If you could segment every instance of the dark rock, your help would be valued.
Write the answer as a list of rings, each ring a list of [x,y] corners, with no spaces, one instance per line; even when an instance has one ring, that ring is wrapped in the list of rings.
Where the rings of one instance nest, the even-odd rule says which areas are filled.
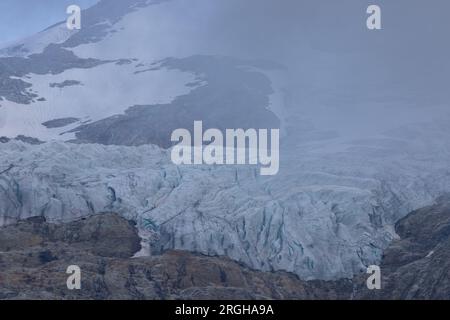
[[[12,140],[22,141],[22,142],[35,145],[44,143],[44,142],[36,138],[32,137],[28,137],[23,135],[20,135],[12,139],[4,136],[2,137],[0,137],[0,143],[6,143]]]
[[[444,196],[437,200],[436,204],[412,212],[396,224],[396,231],[401,238],[393,242],[384,253],[381,265],[382,278],[382,289],[373,291],[363,290],[357,296],[366,299],[450,299],[450,197]]]
[[[58,83],[51,83],[48,85],[52,88],[63,88],[69,86],[74,86],[83,84],[79,81],[73,80],[65,80],[65,81]]]
[[[23,135],[20,135],[16,137],[15,140],[22,141],[22,142],[34,145],[40,144],[44,143],[44,142],[36,138],[32,137],[28,137]]]
[[[67,117],[69,118],[64,118],[56,119],[44,122],[44,123],[41,124],[48,128],[57,128],[64,127],[70,124],[80,121],[80,119],[72,117]]]
[[[366,284],[367,274],[358,275],[353,279],[344,279],[333,281],[303,281],[296,276],[285,272],[263,272],[251,270],[225,257],[210,257],[182,251],[169,251],[156,256],[131,258],[140,248],[140,240],[135,225],[115,214],[107,213],[93,216],[74,222],[58,225],[47,223],[44,218],[32,218],[0,229],[0,299],[450,299],[450,197],[441,197],[435,205],[417,210],[398,222],[396,228],[401,239],[397,240],[386,250],[381,264],[382,290],[368,290]],[[82,269],[82,289],[71,291],[66,288],[67,266],[76,264]]]
[[[352,289],[351,281],[345,280],[336,282],[314,281],[307,282],[299,280],[296,276],[283,272],[267,273],[250,270],[227,258],[219,257],[208,257],[187,252],[173,251],[152,257],[130,258],[140,247],[136,227],[116,214],[101,214],[82,220],[60,225],[48,224],[44,219],[33,218],[0,229],[0,299],[197,299],[201,298],[218,299],[299,299],[313,299],[321,297],[329,299],[347,299]],[[82,273],[82,289],[71,291],[66,288],[67,267],[74,264],[80,266]]]
[[[39,258],[42,264],[44,264],[58,259],[57,257],[53,255],[51,251],[47,250],[46,250],[39,253]]]
[[[71,51],[64,49],[59,45],[51,44],[41,53],[37,54],[33,54],[25,58],[19,57],[8,57],[0,58],[0,95],[6,98],[7,100],[21,104],[29,104],[33,102],[33,99],[38,98],[36,94],[30,91],[31,84],[23,80],[12,77],[23,77],[30,73],[39,74],[58,74],[68,69],[77,68],[91,68],[111,61],[102,61],[94,59],[81,59],[74,55]]]

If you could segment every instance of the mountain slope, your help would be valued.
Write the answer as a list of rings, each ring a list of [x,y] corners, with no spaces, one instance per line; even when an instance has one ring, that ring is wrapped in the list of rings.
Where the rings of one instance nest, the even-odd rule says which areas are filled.
[[[44,215],[51,221],[70,221],[86,214],[113,210],[137,221],[142,231],[149,228],[158,235],[152,245],[154,251],[180,249],[215,255],[226,255],[255,269],[291,271],[306,279],[349,277],[380,259],[382,251],[396,236],[394,225],[397,220],[424,203],[428,203],[449,189],[448,151],[437,145],[434,153],[430,148],[424,153],[418,153],[415,144],[403,143],[404,148],[384,144],[362,152],[360,147],[348,146],[345,152],[336,153],[308,151],[303,158],[285,159],[276,177],[260,177],[256,167],[234,166],[174,166],[170,160],[169,152],[154,146],[127,147],[84,144],[49,143],[38,145],[29,145],[19,142],[11,141],[0,145],[0,159],[6,171],[0,175],[1,218],[3,224],[36,215]],[[430,167],[429,154],[433,154],[434,167]]]
[[[374,83],[365,84],[377,94],[366,96],[353,87],[342,90],[341,83],[352,83],[355,78],[341,79],[340,75],[352,73],[341,60],[342,55],[309,48],[293,60],[304,63],[303,68],[284,58],[286,46],[271,46],[262,35],[274,28],[281,40],[293,46],[301,37],[284,29],[293,20],[271,25],[266,24],[266,1],[232,2],[225,12],[229,18],[243,7],[248,18],[239,22],[221,17],[222,11],[208,0],[184,1],[104,0],[83,12],[83,29],[60,37],[58,24],[36,36],[5,51],[0,60],[0,142],[0,172],[0,224],[9,224],[34,216],[45,216],[50,222],[66,222],[103,211],[113,211],[137,222],[149,251],[184,250],[210,255],[224,255],[253,269],[267,271],[281,270],[294,273],[304,279],[334,279],[353,276],[371,264],[380,262],[383,250],[396,238],[395,223],[412,210],[428,205],[438,196],[450,190],[450,138],[448,106],[407,104],[413,97],[400,98],[390,95],[398,86],[377,87]],[[191,128],[194,120],[204,120],[205,127],[230,128],[280,128],[283,133],[280,150],[280,173],[273,177],[261,177],[256,166],[175,166],[170,160],[170,133],[177,128]],[[245,39],[259,39],[258,55],[244,55]],[[274,62],[262,60],[266,52],[278,52]],[[14,140],[36,143],[46,143],[31,145]],[[209,26],[216,27],[212,36]],[[248,23],[248,28],[236,28]]]
[[[249,269],[225,257],[211,257],[180,251],[170,251],[150,257],[130,258],[139,248],[139,238],[137,230],[132,223],[115,214],[107,213],[91,216],[71,223],[55,225],[47,222],[42,217],[32,218],[11,226],[0,228],[0,282],[0,299],[210,299],[378,299],[448,299],[450,279],[448,264],[450,260],[450,235],[449,231],[450,206],[449,197],[442,197],[432,206],[420,209],[411,213],[397,223],[396,229],[402,238],[393,242],[385,251],[381,265],[382,279],[381,290],[368,290],[366,286],[367,274],[363,273],[352,278],[333,281],[303,281],[291,274],[280,272],[265,273]],[[65,269],[76,261],[82,271],[82,291],[67,291]]]
[[[344,298],[351,284],[347,281],[340,281],[343,293],[334,289],[329,282],[317,281],[305,283],[294,276],[282,272],[270,274],[249,270],[226,258],[204,256],[176,251],[168,252],[160,256],[133,258],[129,258],[136,252],[138,235],[131,223],[114,214],[103,214],[67,224],[57,225],[46,223],[44,219],[35,218],[23,221],[17,225],[0,229],[0,266],[2,270],[0,274],[0,299],[244,299],[277,299],[326,297],[331,299]],[[66,267],[76,262],[82,271],[82,290],[68,291],[66,285]]]

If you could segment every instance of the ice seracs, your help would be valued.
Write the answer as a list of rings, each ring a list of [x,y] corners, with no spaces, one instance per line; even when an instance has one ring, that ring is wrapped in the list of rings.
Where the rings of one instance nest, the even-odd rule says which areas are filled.
[[[175,166],[170,159],[170,152],[155,146],[128,147],[56,142],[34,145],[13,141],[0,145],[0,161],[6,169],[13,164],[12,169],[0,175],[0,218],[2,224],[37,215],[44,215],[51,221],[69,221],[91,213],[113,211],[135,220],[141,228],[148,228],[154,235],[150,248],[154,254],[169,249],[187,250],[210,255],[224,255],[258,270],[283,270],[295,273],[304,279],[329,279],[348,277],[379,261],[383,250],[396,236],[393,225],[402,217],[414,209],[433,202],[436,197],[450,189],[448,159],[450,148],[444,144],[429,145],[429,149],[423,150],[420,144],[405,140],[401,146],[374,140],[371,148],[355,148],[351,146],[338,152],[311,152],[309,144],[294,152],[281,148],[280,153],[286,155],[276,176],[261,176],[256,168],[249,166]],[[449,131],[444,125],[437,130],[442,134]],[[409,132],[420,130],[419,126]],[[433,154],[432,160],[426,155]]]

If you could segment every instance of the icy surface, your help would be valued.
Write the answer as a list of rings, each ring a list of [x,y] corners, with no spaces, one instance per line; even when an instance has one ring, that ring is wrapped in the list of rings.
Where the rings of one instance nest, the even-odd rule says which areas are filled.
[[[39,138],[41,140],[46,141],[54,139],[66,141],[74,138],[73,134],[61,134],[81,124],[79,122],[63,128],[47,129],[42,123],[56,119],[71,117],[78,118],[82,121],[95,121],[121,113],[131,106],[141,104],[150,104],[169,103],[177,96],[188,93],[195,88],[185,86],[197,79],[193,74],[174,70],[159,69],[136,74],[135,63],[126,64],[108,63],[93,68],[85,69],[70,69],[57,75],[49,74],[40,75],[31,74],[24,80],[31,84],[31,88],[37,96],[44,98],[40,101],[36,100],[30,106],[9,101],[1,101],[0,116],[4,125],[0,125],[0,135],[12,137],[22,134]],[[67,80],[80,82],[81,85],[59,88],[51,85],[55,83],[62,83]]]
[[[290,86],[279,72],[242,65],[243,70],[253,70],[253,74],[235,72],[239,62],[217,59],[217,55],[245,58],[257,51],[264,59],[266,52],[285,54],[291,51],[266,41],[266,36],[274,25],[260,1],[248,2],[246,19],[235,19],[235,11],[220,10],[209,0],[186,1],[117,0],[101,2],[83,13],[83,28],[78,32],[66,32],[64,24],[56,25],[0,52],[0,137],[22,135],[53,141],[40,145],[30,145],[15,141],[0,144],[0,225],[41,214],[52,221],[69,221],[94,212],[113,211],[136,220],[154,253],[167,249],[183,249],[211,255],[226,255],[255,269],[291,271],[305,279],[347,277],[380,260],[383,248],[395,237],[394,223],[412,210],[428,204],[441,194],[450,191],[450,133],[448,104],[434,104],[421,92],[401,98],[393,98],[388,93],[400,92],[398,85],[369,86],[375,95],[364,96],[358,86],[348,85],[359,81],[352,62],[365,55],[356,54],[344,61],[338,52],[315,50],[293,51],[295,61],[303,62],[300,68],[291,68],[291,81],[302,76],[300,84]],[[171,104],[178,101],[177,108],[197,106],[208,117],[211,105],[220,111],[214,119],[254,119],[256,107],[273,112],[280,121],[283,130],[280,173],[273,177],[261,177],[257,167],[235,166],[175,167],[169,159],[169,152],[152,145],[136,147],[65,143],[73,134],[62,134],[87,121],[112,120],[133,105]],[[150,117],[166,130],[169,123],[158,119],[179,120],[178,114],[191,115],[192,108],[171,114],[160,105],[161,113]],[[289,49],[303,37],[295,31],[291,38],[284,38],[292,20],[286,20],[287,30],[277,29],[276,38],[287,42]],[[42,122],[80,119],[65,126],[45,127]],[[169,58],[178,67],[160,68],[157,62]],[[259,47],[250,41],[257,34],[262,40]],[[416,74],[410,78],[430,80],[427,72],[424,77]],[[112,130],[111,138],[124,131]],[[300,20],[293,10],[294,21]]]
[[[50,43],[59,44],[64,42],[77,32],[77,30],[69,30],[67,27],[65,22],[61,22],[42,31],[37,34],[12,43],[8,45],[4,48],[0,50],[0,57],[6,57],[10,56],[21,57],[25,57],[34,54],[42,53],[44,50]]]
[[[0,144],[0,201],[1,223],[8,223],[34,215],[43,215],[53,221],[67,221],[93,212],[114,211],[136,220],[141,227],[157,233],[158,242],[153,243],[153,250],[176,249],[189,250],[211,255],[226,255],[253,268],[264,270],[285,270],[293,272],[306,279],[349,277],[368,264],[378,262],[382,249],[396,236],[392,224],[411,210],[433,201],[435,197],[450,189],[449,147],[447,143],[449,132],[444,123],[431,123],[402,128],[401,133],[391,132],[380,138],[340,145],[340,151],[329,152],[324,143],[296,145],[293,152],[284,148],[280,173],[273,177],[260,177],[257,168],[239,166],[217,167],[206,166],[178,167],[171,163],[168,152],[154,146],[128,147],[92,145],[80,145],[57,142],[34,146],[16,142]]]

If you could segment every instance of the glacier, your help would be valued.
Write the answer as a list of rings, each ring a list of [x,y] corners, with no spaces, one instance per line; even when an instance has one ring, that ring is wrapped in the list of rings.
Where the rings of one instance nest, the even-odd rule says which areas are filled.
[[[408,137],[390,131],[383,138],[342,143],[339,150],[330,151],[322,141],[315,143],[299,143],[293,152],[289,152],[290,146],[283,146],[280,173],[273,177],[263,177],[258,174],[258,168],[249,166],[176,166],[170,162],[170,151],[154,145],[131,146],[107,146],[95,144],[74,144],[54,141],[39,145],[29,145],[15,140],[0,145],[0,222],[5,225],[35,215],[43,215],[50,221],[69,221],[89,214],[113,211],[136,221],[142,231],[152,233],[150,255],[169,249],[187,250],[210,255],[225,255],[251,268],[268,271],[281,270],[292,272],[304,279],[331,279],[349,277],[379,260],[383,250],[396,235],[393,227],[395,222],[415,208],[431,202],[438,196],[450,190],[449,146],[441,139],[424,147],[419,140],[408,139],[422,131],[433,133],[425,124],[410,126],[400,132],[409,132]],[[450,132],[444,122],[440,125],[433,123],[434,133],[448,138]]]
[[[0,226],[40,214],[53,222],[71,221],[99,212],[116,212],[137,222],[146,245],[140,255],[158,254],[171,248],[211,255],[225,255],[251,268],[266,271],[282,270],[294,273],[303,279],[333,279],[349,277],[380,261],[384,249],[397,237],[393,224],[412,210],[432,203],[435,198],[450,191],[450,137],[447,82],[448,50],[441,48],[433,58],[436,64],[424,63],[421,38],[426,38],[426,28],[411,32],[409,23],[405,38],[400,29],[374,41],[349,21],[335,22],[319,4],[310,7],[306,2],[288,1],[283,6],[266,0],[228,1],[220,6],[209,0],[186,1],[103,0],[83,12],[83,28],[79,31],[67,32],[60,23],[0,51],[0,142],[21,134],[47,142],[33,145],[13,140],[0,144]],[[175,166],[170,160],[170,149],[163,148],[172,130],[202,119],[217,127],[279,127],[282,132],[279,173],[272,177],[260,176],[258,166]],[[412,33],[416,46],[399,51],[397,44],[408,40]],[[349,10],[348,6],[335,4],[331,12]],[[426,43],[431,47],[441,44],[428,37]],[[66,123],[62,126],[44,126],[49,123]],[[317,28],[304,27],[308,22]],[[348,39],[342,35],[350,30]]]

